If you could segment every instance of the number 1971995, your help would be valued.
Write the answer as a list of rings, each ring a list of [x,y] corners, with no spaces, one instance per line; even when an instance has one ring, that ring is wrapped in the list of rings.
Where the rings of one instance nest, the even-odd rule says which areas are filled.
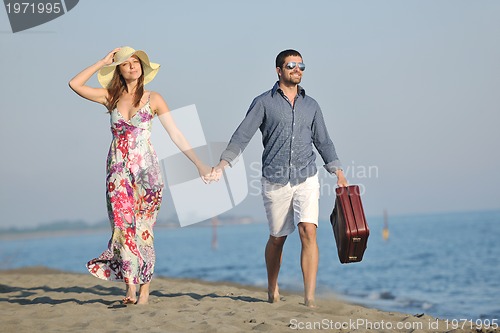
[[[447,329],[476,329],[499,329],[498,319],[479,319],[475,320],[469,319],[453,319],[449,320],[445,320]]]
[[[55,2],[57,3],[45,3],[37,2],[39,3],[29,2],[14,2],[12,3],[10,2],[6,4],[7,13],[9,14],[13,13],[14,14],[56,14],[60,13],[62,9],[61,7],[61,3]]]

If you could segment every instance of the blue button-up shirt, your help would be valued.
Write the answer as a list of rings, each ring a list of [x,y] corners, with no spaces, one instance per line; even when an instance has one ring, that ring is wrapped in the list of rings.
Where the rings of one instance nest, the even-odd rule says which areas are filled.
[[[328,133],[319,104],[312,98],[305,94],[305,90],[300,85],[293,106],[280,88],[277,82],[271,90],[265,92],[253,100],[245,117],[232,136],[226,149],[221,156],[221,160],[226,160],[231,167],[246,147],[258,128],[262,133],[262,138],[264,149],[262,157],[262,175],[272,183],[297,185],[318,172],[315,162],[316,155],[313,150],[312,143],[316,148],[324,161],[327,172],[334,173],[342,166],[337,156],[334,145]]]

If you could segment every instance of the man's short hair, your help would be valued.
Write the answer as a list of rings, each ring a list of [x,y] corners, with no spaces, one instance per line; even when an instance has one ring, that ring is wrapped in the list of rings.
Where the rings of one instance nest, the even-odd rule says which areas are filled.
[[[297,51],[292,49],[289,49],[282,51],[277,55],[276,60],[276,67],[282,68],[284,64],[286,58],[290,56],[298,56],[302,58],[301,54]]]

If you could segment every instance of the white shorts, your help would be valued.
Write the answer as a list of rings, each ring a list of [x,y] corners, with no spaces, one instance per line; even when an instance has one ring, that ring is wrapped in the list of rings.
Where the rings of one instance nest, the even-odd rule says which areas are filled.
[[[317,174],[306,179],[303,183],[292,186],[288,183],[284,185],[273,183],[262,177],[262,193],[266,212],[269,224],[270,235],[276,237],[286,236],[292,233],[295,229],[295,225],[301,222],[312,223],[318,226],[319,204],[319,182]]]

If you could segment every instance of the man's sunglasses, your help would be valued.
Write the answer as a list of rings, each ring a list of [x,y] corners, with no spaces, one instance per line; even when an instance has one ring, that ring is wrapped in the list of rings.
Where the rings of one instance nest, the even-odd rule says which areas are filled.
[[[297,63],[298,62],[290,62],[286,64],[285,65],[284,67],[290,70],[294,69],[297,65],[300,71],[304,71],[305,69],[305,64],[301,62]]]

